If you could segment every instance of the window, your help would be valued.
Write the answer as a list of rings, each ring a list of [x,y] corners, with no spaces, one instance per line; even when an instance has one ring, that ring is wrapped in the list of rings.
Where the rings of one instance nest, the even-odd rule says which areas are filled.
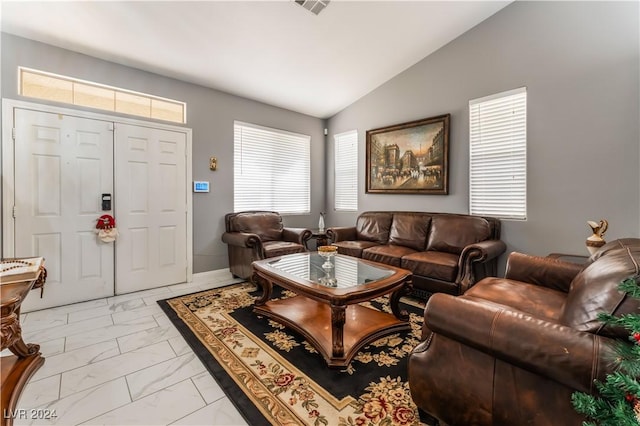
[[[35,98],[133,115],[143,117],[179,123],[186,124],[186,103],[167,99],[72,78],[20,67],[19,72],[19,87],[20,95]]]
[[[335,144],[335,175],[334,179],[335,183],[335,210],[340,211],[357,211],[358,203],[358,169],[357,164],[358,158],[357,145],[358,139],[357,130],[342,133],[334,136]]]
[[[526,87],[470,101],[470,213],[476,215],[485,215],[513,219],[526,219],[526,102],[527,98]]]
[[[234,211],[257,210],[265,210],[276,211],[282,214],[301,214],[310,213],[310,136],[235,121],[234,126]]]

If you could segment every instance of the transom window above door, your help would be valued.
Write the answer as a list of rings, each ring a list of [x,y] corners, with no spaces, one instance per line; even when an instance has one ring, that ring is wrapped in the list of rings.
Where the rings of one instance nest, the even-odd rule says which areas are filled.
[[[186,103],[156,96],[100,84],[23,67],[19,67],[19,94],[23,96],[74,105],[121,113],[135,116],[186,124]]]

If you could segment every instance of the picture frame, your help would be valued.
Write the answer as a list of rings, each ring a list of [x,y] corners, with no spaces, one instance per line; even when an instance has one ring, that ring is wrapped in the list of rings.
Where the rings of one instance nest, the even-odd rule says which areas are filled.
[[[438,116],[370,130],[366,131],[366,193],[423,194],[448,194],[448,170],[450,113]]]

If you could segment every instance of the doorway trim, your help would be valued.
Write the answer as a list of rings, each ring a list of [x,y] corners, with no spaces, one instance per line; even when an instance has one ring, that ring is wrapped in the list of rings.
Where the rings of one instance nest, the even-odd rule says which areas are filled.
[[[193,199],[191,190],[192,174],[192,129],[184,127],[155,122],[116,116],[56,106],[3,98],[2,103],[2,141],[1,154],[2,180],[1,197],[2,207],[1,212],[2,230],[0,250],[0,257],[6,258],[14,256],[15,241],[13,213],[15,184],[14,179],[14,157],[13,138],[14,108],[19,108],[36,111],[112,122],[118,124],[123,124],[167,130],[186,134],[186,169],[185,186],[187,195],[186,200],[186,249],[187,261],[186,282],[193,282],[193,214],[192,209]]]

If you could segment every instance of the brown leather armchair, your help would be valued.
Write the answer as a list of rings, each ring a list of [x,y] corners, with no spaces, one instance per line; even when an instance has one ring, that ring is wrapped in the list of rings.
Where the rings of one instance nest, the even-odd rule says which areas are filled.
[[[244,211],[246,212],[230,213],[225,215],[225,227],[226,231],[222,236],[222,241],[228,244],[229,267],[233,275],[240,278],[247,279],[253,275],[252,261],[306,251],[306,241],[311,238],[311,230],[303,228],[284,228],[280,213],[268,211]]]
[[[453,425],[580,425],[584,419],[572,408],[571,395],[576,391],[595,393],[594,379],[603,380],[613,367],[614,343],[630,344],[626,330],[603,324],[596,316],[602,311],[617,315],[639,311],[640,302],[617,290],[620,282],[639,273],[640,255],[640,239],[622,239],[606,244],[583,265],[513,252],[508,259],[505,278],[484,278],[460,297],[435,293],[425,307],[422,340],[409,357],[409,381],[412,397],[419,408],[443,423]]]

